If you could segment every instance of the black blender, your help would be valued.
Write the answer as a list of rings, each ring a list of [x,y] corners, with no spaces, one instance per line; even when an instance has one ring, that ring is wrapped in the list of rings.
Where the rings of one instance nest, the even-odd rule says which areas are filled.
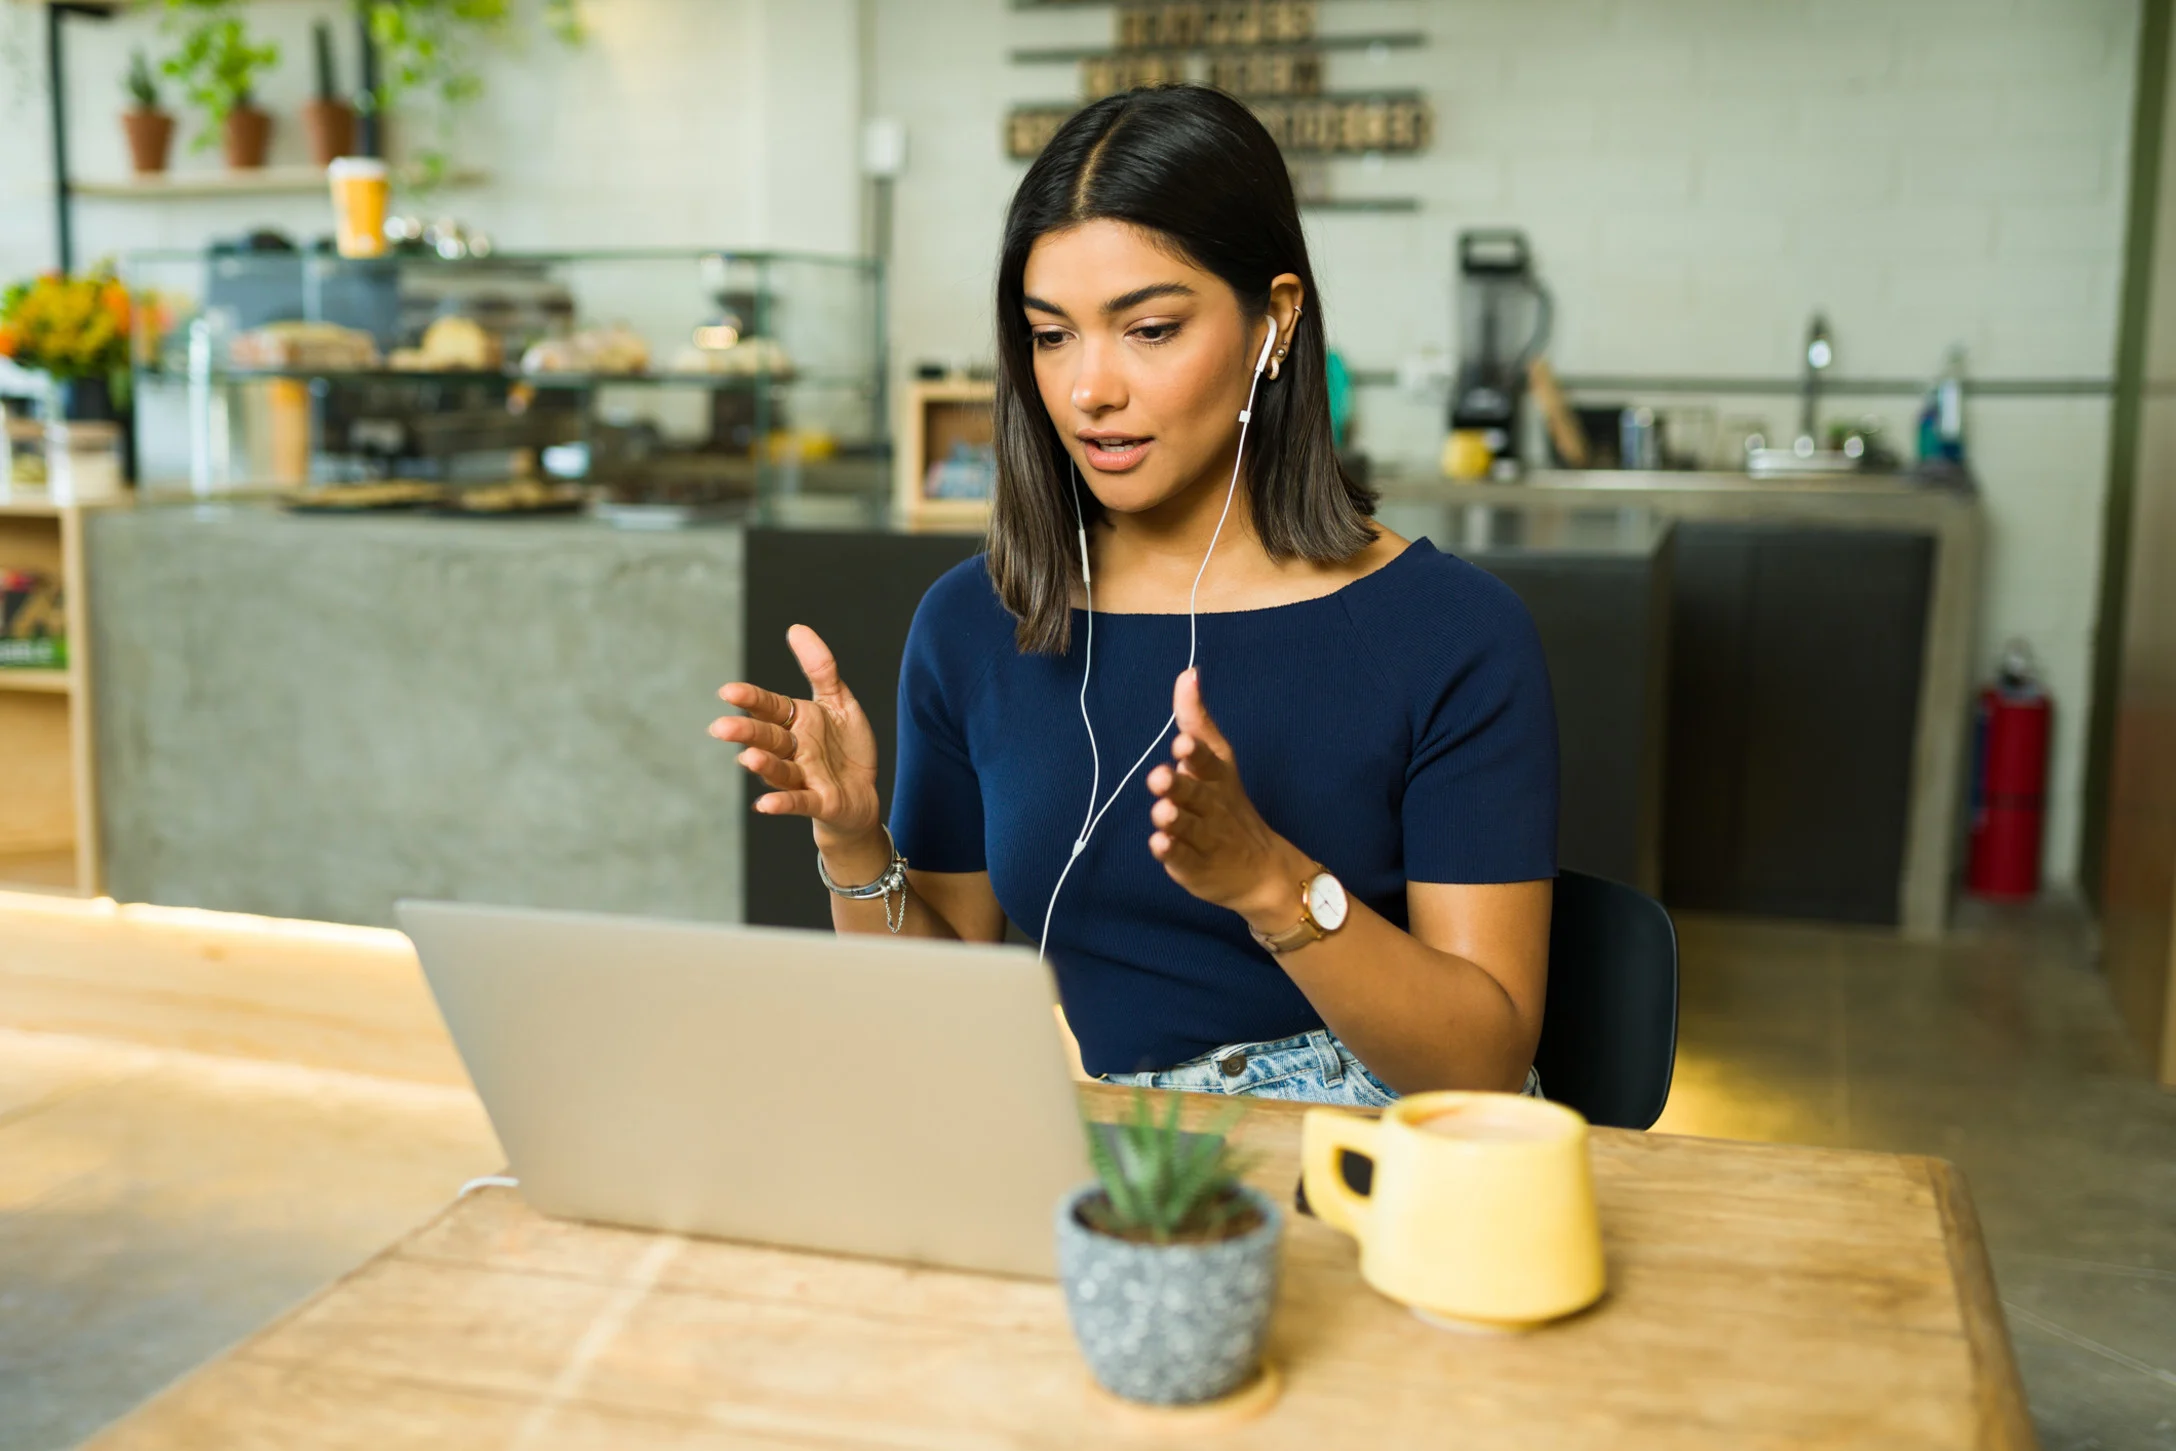
[[[1515,476],[1519,467],[1519,414],[1527,387],[1527,367],[1546,345],[1551,321],[1551,298],[1533,274],[1530,248],[1523,232],[1503,228],[1463,231],[1457,238],[1461,355],[1451,399],[1449,424],[1454,433],[1471,431],[1487,449],[1494,475]]]

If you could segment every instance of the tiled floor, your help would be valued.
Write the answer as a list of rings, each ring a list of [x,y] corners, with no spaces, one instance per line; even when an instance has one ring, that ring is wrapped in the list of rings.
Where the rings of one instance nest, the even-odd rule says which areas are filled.
[[[1967,911],[1965,928],[1939,947],[1906,945],[1880,934],[1709,918],[1682,921],[1681,1050],[1676,1088],[1658,1129],[1942,1155],[1964,1170],[1978,1206],[2039,1433],[2048,1451],[2176,1451],[2176,1096],[2149,1083],[2140,1056],[2121,1032],[2078,920],[2059,911],[2026,915]]]
[[[64,1447],[390,1242],[499,1157],[397,941],[324,943],[208,927],[26,915],[0,900],[0,1445],[32,1451]],[[2076,921],[2050,913],[1977,920],[1942,947],[1911,947],[1876,933],[1706,919],[1684,921],[1682,1059],[1664,1130],[1941,1154],[1961,1165],[1975,1193],[2040,1432],[2049,1451],[2176,1447],[2176,1097],[2152,1086],[2116,1022]]]

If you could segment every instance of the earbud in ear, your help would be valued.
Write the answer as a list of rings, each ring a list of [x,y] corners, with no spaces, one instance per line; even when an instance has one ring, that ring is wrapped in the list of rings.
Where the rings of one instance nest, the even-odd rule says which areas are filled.
[[[1256,363],[1254,373],[1259,377],[1269,365],[1278,334],[1276,320],[1272,317],[1269,321],[1269,332]]]

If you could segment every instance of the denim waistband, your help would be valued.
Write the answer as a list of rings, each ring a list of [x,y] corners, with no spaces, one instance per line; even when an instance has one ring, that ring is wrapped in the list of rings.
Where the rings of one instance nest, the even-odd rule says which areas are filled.
[[[1373,1108],[1387,1107],[1401,1097],[1354,1055],[1349,1047],[1325,1028],[1280,1039],[1225,1045],[1168,1069],[1102,1075],[1105,1082],[1174,1091],[1255,1096]],[[1520,1092],[1537,1098],[1542,1095],[1538,1074],[1530,1067]]]
[[[1396,1101],[1397,1094],[1368,1071],[1342,1042],[1324,1028],[1280,1039],[1226,1045],[1165,1070],[1102,1075],[1107,1082],[1176,1091],[1255,1096],[1379,1108]]]

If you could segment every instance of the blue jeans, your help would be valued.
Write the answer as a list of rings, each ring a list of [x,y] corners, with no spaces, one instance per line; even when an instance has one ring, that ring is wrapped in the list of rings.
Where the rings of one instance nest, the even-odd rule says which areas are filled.
[[[1400,1096],[1366,1068],[1343,1042],[1326,1030],[1321,1029],[1271,1042],[1227,1045],[1166,1070],[1103,1074],[1102,1080],[1114,1084],[1190,1092],[1251,1095],[1266,1098],[1362,1108],[1386,1108]],[[1540,1097],[1539,1078],[1530,1068],[1523,1093]]]

